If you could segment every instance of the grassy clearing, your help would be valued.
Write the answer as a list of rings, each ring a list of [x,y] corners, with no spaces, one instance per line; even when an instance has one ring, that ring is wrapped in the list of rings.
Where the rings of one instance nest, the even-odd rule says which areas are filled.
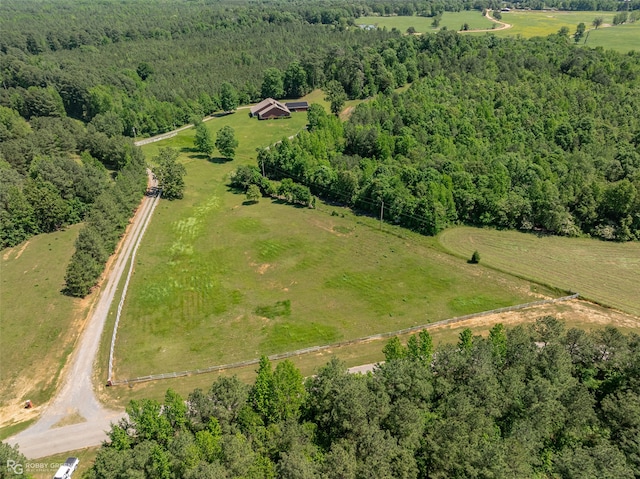
[[[375,25],[380,29],[385,28],[390,29],[395,28],[404,33],[410,27],[414,27],[417,33],[427,33],[434,32],[445,27],[449,30],[461,30],[463,25],[467,23],[471,29],[491,29],[494,23],[484,17],[480,11],[474,10],[469,11],[455,12],[445,12],[442,17],[439,28],[432,27],[433,18],[429,17],[413,16],[394,16],[390,17],[372,16],[361,17],[356,19],[356,24],[361,25]]]
[[[38,419],[34,417],[28,420],[13,424],[0,428],[0,441],[2,441],[14,435],[15,435],[24,430],[35,422]]]
[[[185,197],[182,201],[160,203],[140,249],[116,344],[116,379],[222,364],[268,354],[347,339],[532,300],[535,295],[529,283],[473,266],[434,250],[434,240],[385,225],[383,233],[373,218],[357,217],[345,210],[323,206],[318,211],[285,205],[266,199],[252,205],[244,205],[245,197],[227,190],[227,174],[239,164],[255,162],[255,147],[268,144],[303,127],[305,114],[286,120],[260,122],[240,113],[206,122],[213,131],[229,122],[241,140],[235,162],[210,162],[189,151],[192,130],[181,133],[175,138],[149,145],[148,154],[164,145],[181,147],[187,172]]]
[[[602,28],[590,31],[585,45],[589,47],[601,47],[618,51],[624,53],[633,50],[640,51],[640,22],[636,22],[632,24],[625,24],[609,28]]]
[[[594,30],[592,26],[593,20],[597,17],[603,17],[605,25],[611,25],[615,12],[605,12],[583,11],[574,12],[548,11],[543,12],[537,11],[515,12],[502,13],[502,21],[512,25],[512,28],[495,32],[495,36],[520,36],[526,38],[537,36],[545,36],[556,33],[563,27],[568,27],[570,34],[574,33],[579,22],[585,23],[588,31],[588,37],[579,44],[591,47],[601,47],[616,50],[623,53],[640,49],[640,22],[612,27],[607,26]]]
[[[603,17],[605,24],[611,24],[615,12],[578,11],[576,12],[552,11],[529,11],[517,12],[513,11],[506,13],[502,13],[502,21],[512,25],[511,29],[495,32],[496,36],[515,36],[519,35],[525,38],[537,36],[546,36],[557,33],[563,27],[567,27],[572,35],[576,30],[578,23],[585,23],[587,29],[592,28],[591,24],[596,17]]]
[[[592,22],[597,17],[602,17],[606,25],[611,25],[615,12],[580,11],[575,12],[555,11],[513,11],[506,13],[502,13],[502,21],[513,26],[509,29],[490,32],[498,36],[510,37],[517,36],[528,38],[538,36],[546,36],[557,33],[562,27],[568,27],[570,34],[574,33],[578,24],[582,22],[586,25],[588,30],[592,28]],[[589,47],[600,47],[616,50],[623,53],[640,49],[640,22],[613,27],[602,27],[597,30],[591,30],[585,42],[580,43]],[[389,17],[372,16],[356,18],[356,25],[375,25],[379,28],[396,28],[404,33],[411,25],[420,33],[432,33],[439,30],[431,25],[433,18],[427,17],[411,16],[395,16]],[[482,16],[481,12],[474,10],[459,12],[444,12],[439,29],[445,27],[450,30],[460,30],[463,24],[467,23],[472,30],[497,28],[496,24]]]
[[[598,240],[540,236],[512,231],[501,231],[463,227],[447,229],[438,236],[438,240],[448,251],[469,258],[474,250],[478,250],[481,256],[481,263],[500,270],[546,284],[579,292],[581,296],[602,304],[611,306],[635,315],[640,315],[640,296],[638,286],[640,279],[640,243],[612,243]]]
[[[75,225],[61,232],[39,235],[16,247],[2,250],[0,292],[1,343],[0,348],[0,408],[13,407],[24,399],[31,399],[37,406],[49,399],[55,388],[55,381],[79,333],[77,318],[81,318],[87,303],[65,296],[60,292],[64,286],[64,277],[66,266],[74,250],[73,245],[81,225]]]
[[[525,323],[530,323],[545,315],[551,315],[563,321],[566,328],[577,327],[590,330],[611,325],[626,333],[640,330],[640,319],[629,316],[588,302],[574,300],[569,302],[539,306],[513,312],[496,314],[472,319],[461,323],[429,329],[436,345],[447,343],[457,342],[461,331],[469,326],[476,335],[486,336],[491,327],[499,321],[509,328]],[[167,389],[171,387],[185,397],[196,388],[207,390],[213,382],[221,375],[229,376],[236,375],[243,381],[250,383],[255,379],[256,365],[236,369],[175,379],[136,384],[131,387],[116,387],[108,389],[108,395],[102,398],[113,407],[125,407],[131,399],[151,398],[162,400]],[[386,340],[377,340],[298,356],[291,359],[306,377],[316,373],[319,367],[327,363],[332,356],[338,357],[350,367],[379,362],[385,358],[382,352]],[[410,335],[399,337],[404,344]]]

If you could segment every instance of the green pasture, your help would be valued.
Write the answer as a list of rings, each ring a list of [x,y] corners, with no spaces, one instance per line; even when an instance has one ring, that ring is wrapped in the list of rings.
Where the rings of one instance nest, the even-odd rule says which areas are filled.
[[[525,38],[537,36],[547,36],[551,34],[555,34],[563,27],[567,27],[571,36],[579,23],[585,23],[587,29],[593,28],[592,23],[596,17],[603,17],[605,24],[611,24],[615,12],[579,11],[568,12],[564,11],[513,11],[502,13],[502,21],[513,26],[508,29],[496,32],[494,33],[498,36],[515,36],[519,35]],[[599,28],[604,30],[607,28],[601,27]]]
[[[584,298],[640,316],[640,242],[622,243],[606,242],[594,239],[568,238],[553,236],[543,236],[513,231],[500,231],[467,227],[447,229],[438,236],[440,243],[448,250],[463,257],[469,257],[475,249],[481,254],[481,263],[518,276],[552,286],[577,292]]]
[[[597,30],[591,30],[583,44],[589,47],[601,47],[618,51],[624,53],[633,50],[640,51],[640,22],[637,21],[633,23],[620,25],[609,28],[600,28]]]
[[[587,28],[587,34],[580,44],[590,47],[601,47],[622,52],[640,49],[640,22],[633,23],[616,26],[611,26],[615,12],[577,11],[573,12],[559,11],[514,11],[502,14],[502,21],[512,25],[509,29],[491,32],[497,36],[519,36],[526,38],[537,36],[546,36],[557,33],[563,27],[567,27],[571,36],[579,23],[584,23]],[[597,17],[603,17],[604,25],[596,30],[592,27],[592,22]]]
[[[59,232],[38,235],[15,247],[2,250],[0,277],[0,407],[14,406],[16,401],[30,399],[38,405],[49,399],[55,386],[55,380],[79,333],[78,326],[74,322],[82,303],[61,293],[67,264],[74,251],[74,242],[82,225],[76,225]]]
[[[435,32],[439,29],[445,27],[449,30],[461,30],[462,26],[467,23],[471,29],[491,29],[495,23],[484,17],[480,11],[474,10],[454,12],[444,12],[440,24],[439,28],[432,27],[433,17],[411,16],[393,16],[389,17],[377,16],[371,16],[361,17],[356,19],[356,24],[361,25],[376,25],[378,29],[386,28],[389,30],[395,28],[404,33],[410,27],[414,27],[418,33],[426,33]]]
[[[611,26],[615,12],[575,11],[512,11],[503,13],[501,21],[511,25],[508,29],[492,31],[491,34],[507,37],[516,36],[527,38],[538,36],[546,36],[557,33],[562,27],[567,27],[571,36],[579,23],[585,23],[589,35],[579,44],[591,47],[601,47],[624,52],[640,49],[640,22],[631,23],[617,26]],[[439,30],[431,26],[432,17],[409,16],[369,16],[356,19],[356,25],[375,25],[379,28],[397,29],[404,33],[411,25],[420,33],[431,33]],[[492,29],[499,26],[486,18],[477,9],[459,12],[444,12],[439,28],[445,27],[450,30],[460,30],[464,23],[468,23],[472,30],[485,29]],[[603,17],[605,26],[594,30],[591,23],[597,17]]]
[[[191,150],[192,129],[181,133],[177,137],[145,147],[149,155],[162,146],[175,146],[182,149],[181,159],[187,168],[185,199],[160,202],[140,248],[116,343],[115,377],[121,379],[155,373],[205,367],[412,326],[450,317],[529,301],[553,292],[462,261],[437,251],[434,240],[386,225],[381,230],[374,218],[355,216],[347,210],[320,204],[317,210],[291,206],[264,197],[258,204],[246,204],[244,195],[228,189],[228,174],[241,163],[254,163],[256,146],[267,145],[302,128],[306,114],[294,115],[292,119],[261,122],[240,112],[205,123],[214,131],[229,123],[241,138],[237,158],[233,162],[209,161]]]

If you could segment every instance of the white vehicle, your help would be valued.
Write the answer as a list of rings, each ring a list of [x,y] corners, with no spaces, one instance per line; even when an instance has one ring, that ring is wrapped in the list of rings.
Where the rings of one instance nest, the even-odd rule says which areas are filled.
[[[79,463],[79,459],[74,457],[69,457],[62,466],[60,466],[53,479],[70,479],[72,474],[76,469]]]

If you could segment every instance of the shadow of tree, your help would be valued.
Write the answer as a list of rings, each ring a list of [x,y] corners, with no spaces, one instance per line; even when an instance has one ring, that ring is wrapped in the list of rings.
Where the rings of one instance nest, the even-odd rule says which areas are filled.
[[[233,161],[233,158],[219,157],[209,157],[208,160],[213,163],[220,164],[225,164],[230,162]]]

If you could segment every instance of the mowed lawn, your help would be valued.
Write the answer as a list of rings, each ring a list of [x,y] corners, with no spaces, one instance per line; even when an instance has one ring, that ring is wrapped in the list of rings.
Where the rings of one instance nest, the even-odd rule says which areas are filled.
[[[591,239],[568,238],[551,236],[538,236],[521,232],[459,227],[446,230],[437,237],[446,249],[468,258],[476,249],[480,254],[482,263],[495,268],[553,286],[578,292],[583,297],[640,316],[640,242],[614,243]]]
[[[484,17],[480,11],[475,10],[454,12],[444,12],[438,29],[432,26],[433,17],[411,16],[393,16],[389,17],[375,16],[369,16],[361,17],[356,19],[356,24],[361,25],[375,25],[380,29],[385,27],[389,30],[395,28],[404,33],[410,27],[414,27],[417,33],[426,33],[435,32],[445,27],[449,30],[461,30],[463,25],[467,23],[470,29],[491,29],[495,23]]]
[[[120,325],[115,354],[115,378],[120,379],[226,363],[427,323],[436,320],[531,301],[552,292],[491,270],[469,264],[438,251],[435,241],[385,224],[382,230],[373,218],[355,216],[346,210],[321,204],[317,210],[287,205],[264,197],[258,204],[246,204],[244,195],[228,190],[228,175],[238,164],[255,162],[255,148],[292,134],[305,124],[305,113],[288,120],[259,122],[240,111],[232,116],[217,118],[206,123],[214,132],[225,124],[232,124],[241,140],[237,158],[232,162],[210,161],[188,150],[194,130],[187,130],[175,138],[148,146],[151,154],[163,145],[177,145],[184,149],[181,158],[187,169],[185,199],[161,202],[142,242]]]
[[[10,406],[15,407],[15,400],[30,399],[39,404],[51,396],[57,375],[79,332],[74,326],[75,313],[82,303],[61,293],[67,264],[74,251],[74,243],[81,226],[75,225],[63,231],[36,236],[15,247],[2,250],[0,282],[0,408]]]

